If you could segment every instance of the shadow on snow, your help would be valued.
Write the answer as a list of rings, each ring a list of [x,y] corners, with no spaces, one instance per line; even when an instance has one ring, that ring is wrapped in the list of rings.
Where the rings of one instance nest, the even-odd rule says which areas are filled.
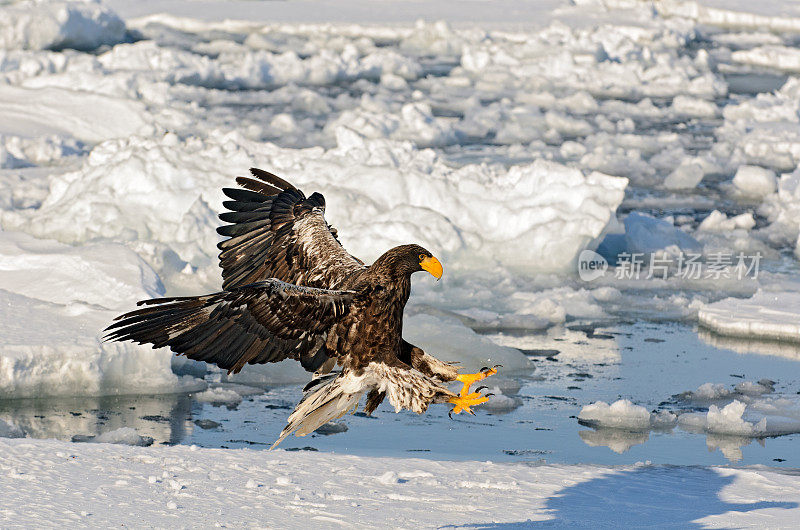
[[[798,503],[765,501],[749,503],[729,503],[720,499],[721,490],[735,481],[735,476],[723,476],[709,468],[664,466],[615,473],[596,478],[565,488],[547,499],[542,513],[554,517],[545,521],[525,521],[510,523],[477,523],[458,526],[462,528],[504,529],[522,529],[538,527],[571,527],[575,526],[640,527],[644,526],[686,528],[701,528],[700,519],[729,512],[747,512],[768,508],[791,509],[798,507]],[[734,521],[730,522],[735,526],[740,526]]]

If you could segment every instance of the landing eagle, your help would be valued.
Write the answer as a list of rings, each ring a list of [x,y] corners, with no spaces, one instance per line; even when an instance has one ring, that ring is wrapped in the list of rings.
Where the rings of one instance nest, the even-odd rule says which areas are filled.
[[[403,312],[410,295],[412,273],[425,270],[439,280],[443,272],[442,265],[429,251],[418,245],[402,245],[388,250],[369,267],[341,246],[335,229],[324,220],[325,198],[318,192],[308,197],[288,182],[268,172],[251,168],[253,178],[237,177],[240,188],[222,189],[230,200],[223,203],[228,210],[219,217],[228,224],[217,231],[228,238],[219,244],[223,283],[221,292],[202,296],[162,298],[138,302],[142,308],[122,315],[107,329],[106,341],[129,340],[157,348],[166,347],[193,360],[209,362],[236,374],[247,364],[262,364],[294,359],[315,375],[273,447],[294,431],[300,437],[358,407],[361,396],[366,393],[365,413],[370,414],[387,396],[396,411],[406,408],[422,414],[431,403],[453,403],[452,413],[471,412],[471,407],[486,402],[488,397],[469,390],[471,384],[497,371],[486,367],[476,374],[460,374],[454,365],[439,360],[402,339]],[[449,391],[443,383],[457,380],[464,384],[459,394]]]

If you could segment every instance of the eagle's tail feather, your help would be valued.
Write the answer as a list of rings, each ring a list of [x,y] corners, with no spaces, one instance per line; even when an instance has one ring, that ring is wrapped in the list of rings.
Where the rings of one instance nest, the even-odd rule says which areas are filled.
[[[302,399],[288,419],[287,424],[276,441],[269,449],[275,448],[288,436],[293,432],[298,436],[305,436],[326,423],[342,416],[349,411],[357,407],[361,397],[364,392],[364,388],[354,382],[347,372],[328,374],[312,380],[304,389],[305,394]]]

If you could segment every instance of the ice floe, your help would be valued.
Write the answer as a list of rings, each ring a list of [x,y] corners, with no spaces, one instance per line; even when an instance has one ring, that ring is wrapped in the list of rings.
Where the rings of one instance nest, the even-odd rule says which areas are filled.
[[[698,317],[700,324],[720,334],[742,337],[751,337],[764,339],[800,341],[800,293],[793,291],[770,291],[760,290],[752,298],[744,299],[731,297],[701,307],[698,311]]]

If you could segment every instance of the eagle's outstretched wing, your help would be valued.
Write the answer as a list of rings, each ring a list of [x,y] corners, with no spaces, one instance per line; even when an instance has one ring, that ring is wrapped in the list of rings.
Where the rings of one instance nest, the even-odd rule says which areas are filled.
[[[243,188],[227,188],[222,191],[232,200],[222,203],[231,211],[220,214],[220,219],[231,224],[218,228],[217,232],[230,238],[217,245],[221,252],[219,256],[224,290],[273,277],[292,284],[331,289],[340,287],[345,279],[364,268],[364,264],[345,250],[337,239],[335,230],[324,219],[325,201],[321,194],[315,192],[308,198],[299,190],[284,180],[266,171],[251,168],[253,178],[237,177],[237,183]]]
[[[156,347],[169,347],[176,353],[184,354],[191,359],[213,363],[236,374],[245,364],[261,364],[291,358],[299,360],[308,371],[315,371],[328,357],[325,352],[324,341],[328,329],[349,312],[356,293],[351,291],[331,290],[296,286],[272,278],[267,280],[204,296],[153,299],[138,303],[145,307],[120,316],[107,330],[106,341],[130,340],[142,344],[149,343]]]

